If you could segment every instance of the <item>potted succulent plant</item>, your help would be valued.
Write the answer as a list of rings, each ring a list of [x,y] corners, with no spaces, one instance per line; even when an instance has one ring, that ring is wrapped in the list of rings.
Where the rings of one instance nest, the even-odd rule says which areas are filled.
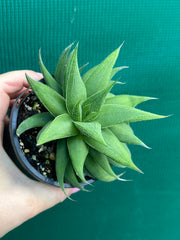
[[[27,75],[27,80],[32,90],[25,98],[19,97],[14,106],[11,117],[10,129],[12,144],[20,162],[27,171],[35,178],[60,187],[65,192],[65,187],[76,187],[84,190],[84,185],[91,182],[95,179],[108,182],[117,179],[124,180],[120,178],[122,174],[116,175],[111,166],[116,166],[120,168],[128,167],[137,171],[141,172],[137,166],[133,163],[127,144],[135,144],[146,146],[140,139],[135,136],[132,129],[129,124],[131,122],[163,118],[162,116],[137,109],[135,106],[140,103],[152,99],[150,97],[126,95],[115,95],[110,92],[112,88],[117,82],[112,79],[116,73],[126,67],[114,67],[121,46],[113,52],[102,62],[88,71],[81,77],[81,70],[85,67],[79,68],[78,65],[77,55],[78,45],[71,52],[72,44],[61,53],[54,75],[50,74],[44,64],[41,57],[41,52],[39,52],[39,61],[41,71],[44,77],[43,81],[36,82]]]

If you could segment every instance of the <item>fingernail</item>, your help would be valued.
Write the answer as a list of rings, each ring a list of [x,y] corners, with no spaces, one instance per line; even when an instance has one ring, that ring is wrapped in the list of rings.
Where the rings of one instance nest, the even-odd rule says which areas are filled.
[[[29,76],[32,78],[32,79],[38,81],[42,79],[43,78],[44,78],[42,73],[37,72],[34,74]]]
[[[74,188],[72,194],[73,194],[77,192],[81,190],[78,188]]]
[[[44,77],[42,73],[36,72],[38,76],[39,75],[42,79]]]

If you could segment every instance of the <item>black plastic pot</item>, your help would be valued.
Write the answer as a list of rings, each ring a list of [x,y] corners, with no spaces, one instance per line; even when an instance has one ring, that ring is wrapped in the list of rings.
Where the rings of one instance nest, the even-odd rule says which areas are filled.
[[[24,173],[29,177],[31,178],[39,181],[45,183],[55,186],[59,187],[59,185],[58,181],[54,181],[44,176],[33,167],[29,162],[23,153],[20,147],[20,143],[19,142],[17,134],[16,136],[17,123],[18,115],[21,105],[26,98],[25,96],[22,100],[22,96],[30,89],[27,89],[18,97],[11,111],[10,119],[9,124],[9,131],[6,130],[4,141],[4,147],[9,155],[20,170]],[[64,186],[66,188],[71,188],[73,187],[70,183],[65,183]],[[90,179],[86,182],[91,183],[95,181],[94,179]],[[81,187],[87,184],[81,183]]]

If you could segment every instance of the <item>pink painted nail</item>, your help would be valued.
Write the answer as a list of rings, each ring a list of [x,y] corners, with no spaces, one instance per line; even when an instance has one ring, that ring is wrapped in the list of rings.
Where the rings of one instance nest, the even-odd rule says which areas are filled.
[[[38,75],[42,78],[44,78],[43,74],[38,72],[36,72],[37,74]]]
[[[78,188],[74,188],[72,194],[73,194],[77,192],[81,190]]]

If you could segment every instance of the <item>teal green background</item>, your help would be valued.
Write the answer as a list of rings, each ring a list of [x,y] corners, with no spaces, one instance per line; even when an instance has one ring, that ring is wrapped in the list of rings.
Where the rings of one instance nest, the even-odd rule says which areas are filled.
[[[44,61],[50,70],[54,72],[54,67],[63,48],[74,41],[79,42],[79,65],[89,62],[87,69],[98,63],[121,44],[124,40],[125,42],[116,65],[127,65],[131,67],[118,75],[126,85],[121,85],[115,88],[113,92],[144,95],[160,98],[140,105],[142,109],[166,115],[173,114],[173,116],[165,119],[133,124],[135,132],[144,142],[152,148],[151,150],[136,146],[130,146],[134,162],[144,171],[144,175],[127,169],[126,177],[134,180],[130,182],[123,182],[103,183],[98,181],[94,185],[94,189],[91,193],[80,192],[73,196],[78,202],[67,201],[58,205],[30,220],[8,234],[2,239],[7,240],[16,239],[20,240],[41,239],[45,240],[54,239],[72,239],[77,240],[81,239],[108,240],[112,239],[125,240],[175,240],[180,239],[180,153],[179,149],[180,135],[180,0],[116,0],[112,1],[108,0],[33,0],[29,1],[17,0],[0,0],[0,73],[20,69],[32,69],[39,72],[38,61],[38,49],[41,48]]]

